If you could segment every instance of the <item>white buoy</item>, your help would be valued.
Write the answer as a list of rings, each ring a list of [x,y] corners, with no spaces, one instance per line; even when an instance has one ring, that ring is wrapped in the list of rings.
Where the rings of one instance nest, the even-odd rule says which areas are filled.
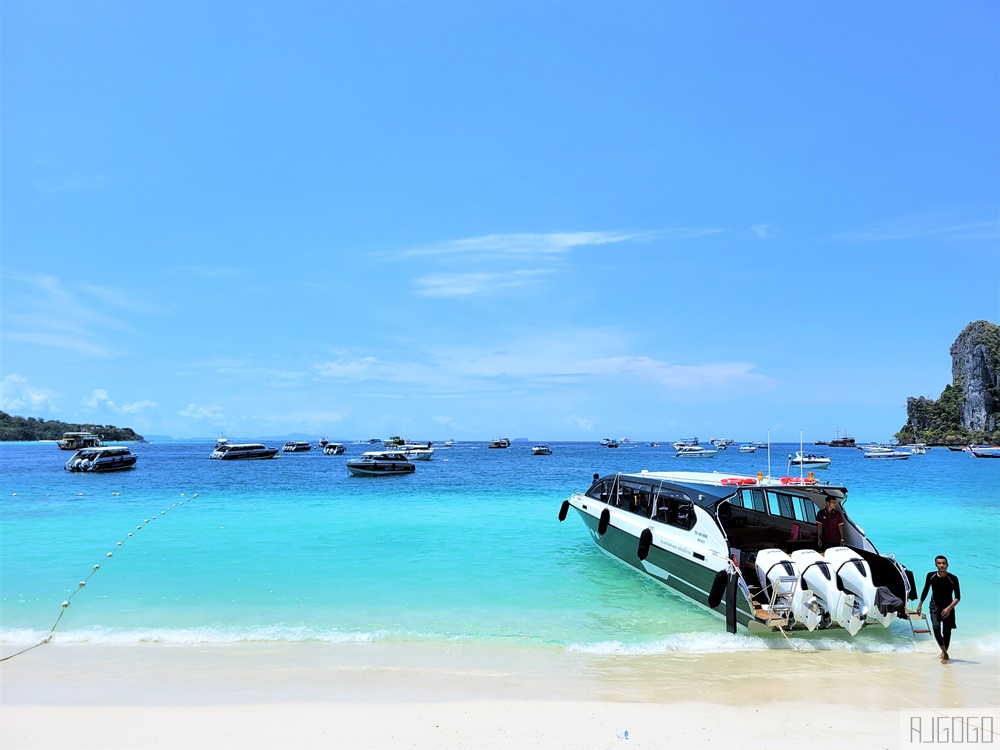
[[[67,600],[63,602],[61,606],[64,608],[66,608],[69,606],[70,602]]]
[[[108,552],[106,556],[108,558],[114,557],[113,556],[113,552]]]

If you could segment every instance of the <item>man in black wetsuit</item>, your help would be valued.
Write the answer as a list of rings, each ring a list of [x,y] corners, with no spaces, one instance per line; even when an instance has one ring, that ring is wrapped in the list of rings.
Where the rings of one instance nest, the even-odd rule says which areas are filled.
[[[929,589],[932,593],[929,608],[932,629],[935,638],[941,649],[941,663],[946,664],[950,659],[948,651],[950,645],[951,631],[956,627],[954,610],[960,599],[960,589],[958,577],[948,572],[948,561],[944,555],[935,558],[936,570],[927,574],[925,585],[921,594],[916,611],[919,614]]]

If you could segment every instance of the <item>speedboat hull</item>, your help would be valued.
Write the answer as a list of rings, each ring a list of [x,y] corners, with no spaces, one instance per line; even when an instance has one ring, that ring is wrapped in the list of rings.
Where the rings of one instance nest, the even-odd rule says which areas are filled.
[[[351,475],[364,477],[385,476],[408,474],[414,473],[415,467],[411,462],[371,462],[347,463],[347,468]]]

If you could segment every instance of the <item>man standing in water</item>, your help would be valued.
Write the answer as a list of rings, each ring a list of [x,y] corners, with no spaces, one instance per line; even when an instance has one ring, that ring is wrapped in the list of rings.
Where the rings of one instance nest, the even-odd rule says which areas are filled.
[[[920,596],[916,612],[920,615],[923,602],[930,590],[932,594],[930,599],[929,612],[934,636],[941,649],[941,664],[947,664],[950,658],[948,651],[950,645],[951,631],[956,627],[954,610],[960,599],[960,589],[958,577],[948,572],[948,562],[946,557],[942,555],[935,558],[936,571],[928,572],[923,591]]]

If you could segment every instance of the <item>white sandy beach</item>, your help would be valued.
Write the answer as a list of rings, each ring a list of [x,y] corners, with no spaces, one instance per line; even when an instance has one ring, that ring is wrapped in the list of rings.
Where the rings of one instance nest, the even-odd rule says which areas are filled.
[[[0,665],[3,719],[0,737],[4,750],[56,747],[90,748],[337,747],[378,748],[505,748],[718,747],[722,741],[740,746],[842,748],[848,736],[853,747],[900,747],[900,716],[930,711],[977,714],[1000,706],[1000,665],[992,653],[939,665],[932,649],[904,654],[775,651],[703,655],[593,656],[561,652],[415,644],[307,644],[209,646],[111,646],[50,644]],[[628,741],[617,735],[628,729]]]

